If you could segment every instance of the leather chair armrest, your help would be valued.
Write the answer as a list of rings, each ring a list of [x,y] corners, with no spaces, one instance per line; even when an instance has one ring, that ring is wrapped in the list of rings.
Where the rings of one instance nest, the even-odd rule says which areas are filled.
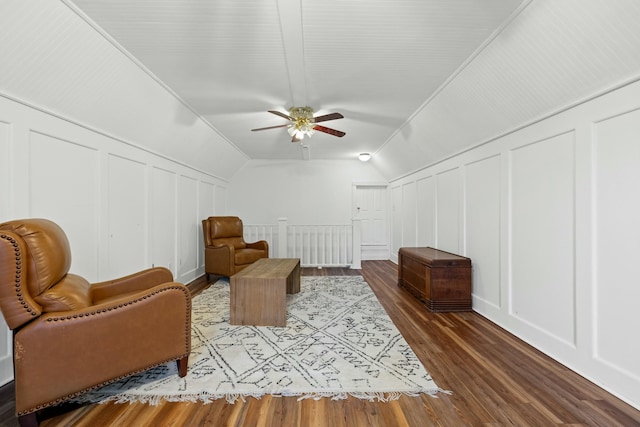
[[[92,284],[92,297],[95,302],[103,299],[112,297],[120,294],[146,290],[163,283],[173,282],[173,276],[170,270],[163,267],[157,267],[145,270],[123,277],[103,282]]]
[[[224,245],[220,246],[209,246],[205,247],[205,272],[213,272],[216,274],[222,274],[230,276],[235,273],[235,247],[228,245]]]
[[[15,364],[16,376],[22,379],[16,384],[16,412],[28,411],[33,408],[57,403],[85,391],[164,363],[184,357],[190,353],[191,340],[191,296],[187,287],[179,283],[167,283],[153,288],[125,302],[111,302],[73,311],[47,313],[20,329],[15,335]]]
[[[264,240],[262,240],[252,243],[247,243],[247,248],[264,250],[267,254],[269,253],[268,242]]]

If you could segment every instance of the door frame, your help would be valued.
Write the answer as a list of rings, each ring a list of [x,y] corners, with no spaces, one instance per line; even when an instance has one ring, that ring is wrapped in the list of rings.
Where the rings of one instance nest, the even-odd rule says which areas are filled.
[[[390,222],[388,204],[388,190],[389,184],[385,182],[354,182],[352,185],[352,214],[354,219],[359,219],[356,204],[356,194],[359,188],[365,187],[374,188],[384,188],[385,196],[385,202],[383,206],[385,218],[385,237],[386,243],[383,256],[381,251],[369,248],[369,245],[361,245],[361,260],[367,260],[390,259],[391,248],[390,241]],[[357,223],[362,224],[359,220]]]

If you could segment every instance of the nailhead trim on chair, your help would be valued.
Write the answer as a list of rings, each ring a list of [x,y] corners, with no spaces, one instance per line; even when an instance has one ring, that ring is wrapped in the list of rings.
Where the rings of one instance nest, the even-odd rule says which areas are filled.
[[[65,401],[88,392],[128,377],[162,365],[182,358],[189,355],[187,352],[186,354],[157,363],[144,368],[139,369],[101,383],[84,389],[80,391],[61,397],[47,403],[39,405],[28,410],[17,413],[16,416],[22,416],[52,406],[57,405]]]
[[[85,389],[37,406],[28,410],[17,413],[17,416],[23,416],[51,406],[56,405],[79,395],[130,376],[167,363],[171,361],[178,360],[189,355],[190,351],[188,338],[185,348],[185,354],[136,370]],[[190,338],[191,296],[190,291],[185,287],[172,286],[164,289],[155,291],[151,294],[142,297],[132,301],[92,312],[47,319],[47,321],[62,321],[80,317],[95,315],[127,306],[148,298],[152,295],[169,290],[177,289],[186,293],[188,297],[187,321],[185,324],[186,337]],[[15,280],[15,288],[17,297],[24,309],[33,316],[37,316],[41,314],[29,306],[22,296],[22,258],[18,242],[12,237],[5,234],[0,234],[0,238],[9,241],[14,248],[16,265]]]
[[[58,404],[87,392],[130,376],[167,363],[173,361],[178,360],[190,354],[189,343],[188,339],[185,348],[185,354],[178,357],[168,359],[164,361],[136,370],[85,389],[37,406],[28,410],[16,414],[19,416],[26,415],[33,412]],[[148,298],[151,296],[165,291],[177,289],[186,293],[188,297],[187,321],[185,324],[186,335],[190,340],[191,296],[189,289],[183,286],[171,286],[151,293],[142,297],[127,303],[119,304],[116,306],[106,308],[88,313],[82,313],[71,316],[56,317],[48,318],[47,321],[52,322],[70,320],[74,318],[95,315],[127,306]]]
[[[40,313],[33,309],[24,299],[22,293],[22,257],[19,246],[18,242],[12,237],[5,234],[1,234],[0,237],[1,238],[9,241],[14,248],[15,256],[15,287],[16,295],[20,303],[27,312],[34,316],[38,316]]]

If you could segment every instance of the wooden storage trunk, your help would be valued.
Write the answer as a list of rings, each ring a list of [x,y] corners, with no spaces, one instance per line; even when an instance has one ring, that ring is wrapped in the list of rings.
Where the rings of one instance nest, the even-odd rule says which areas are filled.
[[[471,285],[471,259],[429,247],[406,247],[399,249],[398,258],[398,285],[408,290],[423,302],[430,311],[435,312],[460,311],[468,311],[472,310]]]

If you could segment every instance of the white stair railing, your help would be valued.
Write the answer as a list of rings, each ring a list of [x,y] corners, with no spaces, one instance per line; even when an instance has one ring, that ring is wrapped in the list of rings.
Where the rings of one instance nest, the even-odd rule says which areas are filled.
[[[286,218],[278,218],[278,224],[272,225],[262,225],[244,224],[244,237],[247,242],[253,242],[259,240],[267,240],[270,250],[270,257],[279,258],[300,258],[302,266],[311,267],[346,266],[358,269],[360,268],[360,220],[354,220],[352,224],[342,225],[289,225]]]
[[[261,240],[266,240],[269,245],[270,253],[274,253],[274,250],[277,250],[278,238],[278,230],[277,226],[271,225],[251,225],[243,224],[244,240],[247,242],[255,242]]]

